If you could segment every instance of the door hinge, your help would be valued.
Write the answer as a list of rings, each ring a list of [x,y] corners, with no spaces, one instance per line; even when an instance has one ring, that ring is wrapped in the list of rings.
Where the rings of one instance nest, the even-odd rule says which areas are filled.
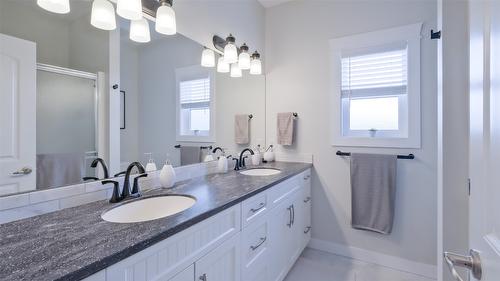
[[[441,39],[441,31],[436,31],[435,33],[433,29],[431,29],[431,30],[430,34],[431,32],[430,38],[433,39]]]
[[[467,179],[468,183],[468,194],[470,197],[471,193],[471,179],[469,178]]]

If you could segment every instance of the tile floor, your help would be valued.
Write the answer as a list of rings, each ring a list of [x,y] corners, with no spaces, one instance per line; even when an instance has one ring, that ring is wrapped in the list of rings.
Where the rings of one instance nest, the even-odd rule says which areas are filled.
[[[302,254],[285,279],[285,281],[435,281],[435,280],[385,267],[343,257],[320,251],[307,248]]]

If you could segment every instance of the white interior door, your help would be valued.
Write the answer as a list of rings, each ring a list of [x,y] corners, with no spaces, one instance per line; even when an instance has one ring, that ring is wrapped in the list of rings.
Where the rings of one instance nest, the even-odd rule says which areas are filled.
[[[469,1],[469,17],[470,49],[469,53],[470,91],[469,169],[471,184],[471,188],[469,204],[469,239],[470,253],[463,255],[459,255],[452,253],[445,253],[445,258],[455,279],[460,280],[468,279],[455,270],[459,267],[469,268],[470,280],[500,281],[500,118],[500,1]]]
[[[35,189],[36,161],[36,44],[31,42],[0,34],[0,195]]]

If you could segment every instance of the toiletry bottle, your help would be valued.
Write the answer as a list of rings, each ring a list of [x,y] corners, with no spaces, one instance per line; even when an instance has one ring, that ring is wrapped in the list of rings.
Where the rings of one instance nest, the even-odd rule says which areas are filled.
[[[161,171],[159,177],[160,183],[162,187],[167,188],[173,187],[174,183],[175,185],[176,175],[172,165],[170,163],[168,153],[167,156],[166,162]]]
[[[275,160],[275,154],[273,150],[273,145],[270,145],[269,147],[264,154],[264,160],[267,162],[271,162]]]
[[[228,160],[225,154],[225,152],[223,152],[219,157],[217,164],[217,171],[220,173],[227,173],[228,171]]]
[[[156,163],[155,163],[153,158],[152,157],[152,153],[145,153],[146,156],[149,156],[149,159],[147,164],[146,165],[146,169],[145,167],[146,172],[150,172],[158,170],[157,169]]]
[[[256,166],[260,165],[261,159],[261,151],[260,145],[257,145],[256,149],[254,151],[254,155],[252,155],[252,165]]]

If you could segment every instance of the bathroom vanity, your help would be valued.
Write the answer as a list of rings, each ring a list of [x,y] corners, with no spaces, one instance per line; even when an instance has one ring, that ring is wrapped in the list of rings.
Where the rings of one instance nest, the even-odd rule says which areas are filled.
[[[171,189],[155,189],[145,193],[143,198],[176,194],[188,195],[196,198],[196,202],[191,208],[174,215],[154,220],[134,223],[111,223],[102,219],[101,214],[116,206],[105,200],[1,225],[0,254],[5,258],[0,260],[0,279],[29,280],[192,280],[236,281],[241,280],[282,280],[285,276],[310,239],[310,172],[311,164],[275,162],[264,166],[281,170],[279,174],[268,176],[249,176],[233,170],[225,174],[212,174],[181,182]]]

